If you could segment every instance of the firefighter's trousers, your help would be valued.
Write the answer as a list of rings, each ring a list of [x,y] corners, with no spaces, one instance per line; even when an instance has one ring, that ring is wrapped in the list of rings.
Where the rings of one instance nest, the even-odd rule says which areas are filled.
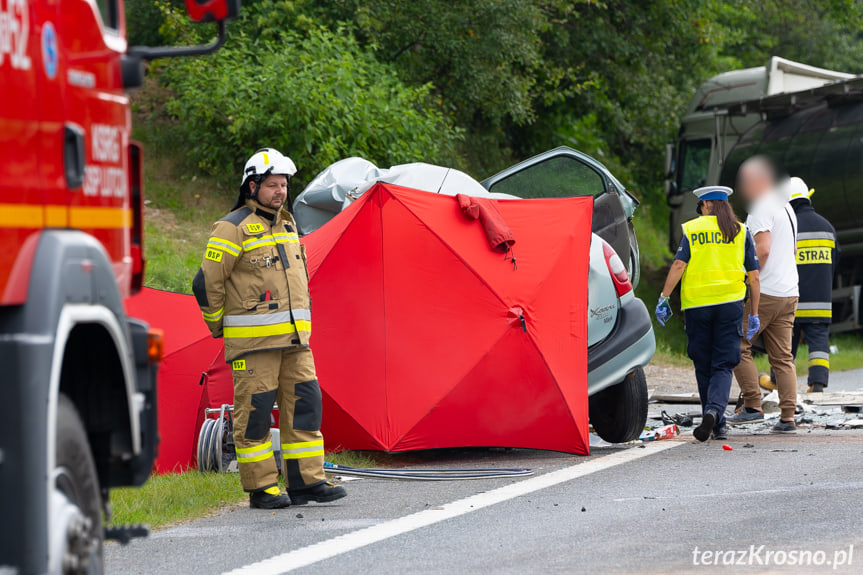
[[[808,385],[821,384],[827,387],[829,378],[829,358],[830,354],[829,335],[830,324],[823,322],[810,322],[804,323],[795,321],[792,339],[792,353],[796,359],[798,345],[804,335],[809,348],[808,353]]]
[[[307,348],[261,351],[248,354],[232,363],[234,386],[234,438],[243,489],[248,492],[260,491],[277,485],[278,474],[270,432],[271,414],[274,403],[278,403],[283,471],[288,491],[313,486],[326,481],[323,469],[324,447],[320,426],[322,414],[321,393],[317,380],[312,352]]]

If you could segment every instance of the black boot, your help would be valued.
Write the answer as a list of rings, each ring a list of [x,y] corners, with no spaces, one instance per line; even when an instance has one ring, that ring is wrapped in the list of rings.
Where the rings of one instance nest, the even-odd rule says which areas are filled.
[[[280,493],[277,495],[271,494],[264,491],[250,493],[250,507],[258,509],[280,509],[289,507],[291,504],[291,499],[288,495]]]
[[[703,414],[702,421],[700,425],[694,429],[693,434],[698,441],[703,442],[709,439],[714,426],[717,419],[716,414],[712,411],[708,411]]]
[[[311,501],[322,503],[331,502],[342,498],[347,495],[346,490],[341,486],[336,486],[328,481],[309,488],[289,490],[289,494],[293,505],[304,505]]]

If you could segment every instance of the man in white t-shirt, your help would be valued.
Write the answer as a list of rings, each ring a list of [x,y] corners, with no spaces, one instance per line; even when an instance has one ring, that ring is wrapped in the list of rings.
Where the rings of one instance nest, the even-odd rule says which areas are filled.
[[[761,264],[760,334],[776,378],[781,414],[780,420],[771,430],[775,433],[793,433],[797,431],[794,418],[797,394],[797,378],[792,352],[792,335],[798,296],[798,279],[796,259],[796,216],[786,197],[778,189],[774,170],[767,158],[755,157],[743,162],[738,173],[738,187],[749,204],[749,215],[745,223],[754,237],[757,256]],[[744,403],[743,409],[727,421],[731,426],[763,422],[764,418],[758,381],[759,374],[752,358],[750,341],[741,337],[741,361],[734,373],[742,392]]]

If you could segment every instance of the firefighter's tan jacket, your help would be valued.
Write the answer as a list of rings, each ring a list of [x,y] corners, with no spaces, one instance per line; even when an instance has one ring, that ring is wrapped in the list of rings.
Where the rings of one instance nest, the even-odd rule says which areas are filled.
[[[289,213],[265,208],[253,200],[247,200],[245,206],[234,211],[214,224],[199,271],[193,281],[193,289],[205,321],[214,337],[224,337],[226,362],[230,362],[249,352],[307,346],[311,330],[310,299],[304,247],[299,242],[296,225]]]

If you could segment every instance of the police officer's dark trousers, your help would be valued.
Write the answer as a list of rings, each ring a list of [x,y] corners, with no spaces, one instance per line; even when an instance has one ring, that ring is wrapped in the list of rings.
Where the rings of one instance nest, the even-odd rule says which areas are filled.
[[[829,377],[829,357],[830,353],[829,342],[829,332],[830,324],[825,322],[805,322],[795,321],[792,338],[792,355],[796,358],[801,336],[804,336],[809,348],[808,357],[808,385],[820,384],[827,387]]]
[[[740,343],[742,335],[743,302],[732,302],[721,304],[685,309],[685,329],[688,340],[687,349],[688,355],[694,364],[699,393],[703,412],[714,411],[718,416],[716,424],[717,428],[725,425],[725,411],[727,407],[731,388],[733,371],[741,359]]]

